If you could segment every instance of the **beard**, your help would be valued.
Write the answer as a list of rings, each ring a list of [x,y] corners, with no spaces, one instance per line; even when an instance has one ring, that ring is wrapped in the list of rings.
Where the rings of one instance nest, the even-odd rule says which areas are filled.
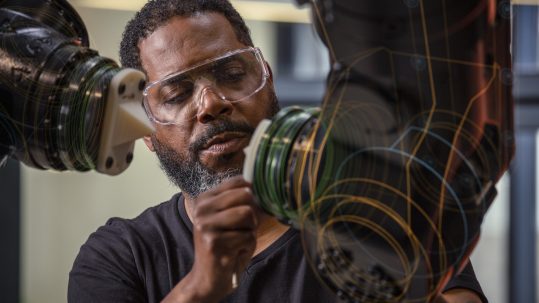
[[[242,167],[229,167],[223,170],[215,170],[208,167],[201,162],[198,154],[209,141],[215,136],[224,132],[243,132],[251,136],[255,129],[246,123],[240,123],[222,119],[220,120],[215,120],[210,127],[193,142],[189,147],[187,156],[182,155],[152,134],[151,138],[153,146],[160,163],[161,168],[165,173],[171,182],[180,188],[183,193],[193,199],[198,197],[202,193],[207,191],[213,188],[225,180],[238,175],[242,173]],[[277,99],[273,91],[270,98],[272,103],[266,115],[267,119],[273,117],[280,109]],[[218,160],[225,164],[233,159],[233,154],[223,155]]]

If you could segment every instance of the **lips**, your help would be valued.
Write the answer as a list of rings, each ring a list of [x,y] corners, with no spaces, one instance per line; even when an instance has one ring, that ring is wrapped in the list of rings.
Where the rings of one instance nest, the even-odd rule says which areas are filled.
[[[215,154],[215,155],[232,153],[243,149],[247,145],[249,138],[248,134],[243,132],[225,132],[212,137],[208,143],[203,146],[201,152],[207,154]]]

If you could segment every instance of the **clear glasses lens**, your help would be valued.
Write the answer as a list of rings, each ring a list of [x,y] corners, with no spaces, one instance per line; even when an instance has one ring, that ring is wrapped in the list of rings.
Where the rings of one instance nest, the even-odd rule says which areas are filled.
[[[171,123],[178,124],[196,117],[201,99],[201,94],[211,93],[226,102],[236,102],[244,100],[257,92],[265,85],[267,74],[259,49],[249,48],[242,50],[236,51],[227,56],[224,56],[171,76],[149,86],[145,92],[145,106],[154,120],[158,122],[167,124]]]

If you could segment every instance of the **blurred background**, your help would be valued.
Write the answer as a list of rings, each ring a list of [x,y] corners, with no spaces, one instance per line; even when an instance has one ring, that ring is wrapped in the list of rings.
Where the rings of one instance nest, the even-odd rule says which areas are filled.
[[[135,160],[127,171],[115,178],[95,173],[57,173],[33,170],[12,162],[0,170],[0,263],[3,273],[0,278],[0,302],[66,302],[68,275],[75,257],[88,236],[111,217],[133,218],[145,209],[168,199],[178,190],[169,182],[161,171],[156,158],[140,140],[135,147]],[[537,298],[539,268],[536,261],[539,231],[537,200],[538,162],[537,144],[539,121],[539,0],[518,0],[512,2],[514,33],[513,50],[515,66],[514,73],[514,93],[518,103],[516,113],[517,156],[510,173],[506,174],[498,185],[499,196],[487,214],[483,227],[481,240],[472,257],[476,273],[485,293],[491,302],[514,302],[515,292],[529,294]],[[290,0],[242,1],[233,2],[247,22],[256,45],[261,48],[274,73],[277,93],[283,106],[295,104],[317,104],[323,93],[325,76],[328,70],[326,51],[309,24],[309,12],[305,9],[297,9]],[[143,4],[145,0],[70,0],[84,21],[90,35],[91,47],[99,51],[101,55],[118,61],[119,44],[125,24]]]

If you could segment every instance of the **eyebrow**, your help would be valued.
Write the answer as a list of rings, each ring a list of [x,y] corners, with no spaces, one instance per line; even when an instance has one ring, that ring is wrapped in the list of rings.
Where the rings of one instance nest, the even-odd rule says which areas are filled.
[[[172,83],[186,80],[188,77],[184,74],[180,74],[173,77],[169,78],[162,82],[164,84],[168,84]]]
[[[217,61],[218,63],[222,60],[230,60],[230,55],[234,55],[231,53],[239,54],[248,51],[256,50],[256,48],[250,47],[243,48],[229,51],[219,56],[213,57],[215,58],[210,58],[199,60],[190,67],[188,67],[181,69],[176,72],[172,72],[169,74],[164,76],[162,80],[157,80],[150,83],[150,87],[154,85],[161,81],[168,81],[163,79],[169,78],[172,79],[176,77],[172,76],[177,73],[183,74],[183,71],[187,71],[196,69],[208,63]],[[236,60],[239,62],[245,63],[245,60]]]

